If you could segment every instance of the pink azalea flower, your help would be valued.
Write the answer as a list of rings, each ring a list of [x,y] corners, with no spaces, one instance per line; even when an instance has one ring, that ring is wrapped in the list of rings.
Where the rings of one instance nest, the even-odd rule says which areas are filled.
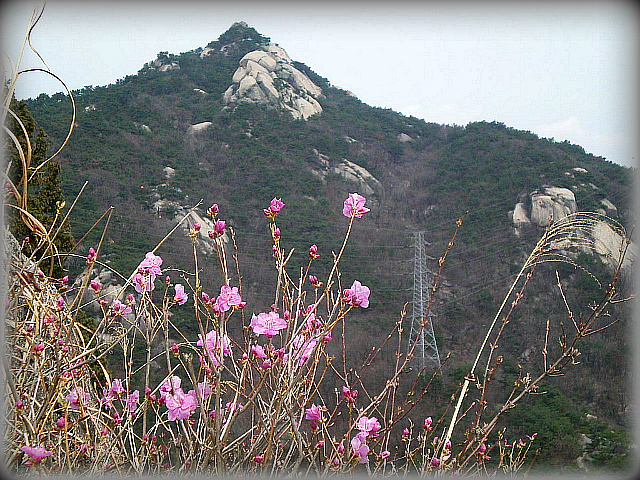
[[[181,383],[181,379],[177,376],[173,375],[173,376],[166,380],[160,387],[160,393],[162,398],[169,394],[172,394],[176,389],[180,388]]]
[[[208,214],[213,217],[215,217],[219,212],[219,207],[218,205],[214,203],[207,211],[207,215]]]
[[[89,394],[83,392],[82,387],[78,386],[73,389],[65,398],[69,402],[71,410],[76,411],[80,409],[80,405],[89,401],[90,397]]]
[[[229,310],[232,306],[238,306],[242,301],[241,297],[238,292],[238,287],[230,287],[227,285],[222,285],[220,292],[220,294],[217,299],[216,302],[221,312],[225,312]]]
[[[132,311],[131,307],[125,304],[122,304],[119,300],[115,300],[112,305],[113,311],[113,315],[118,316],[123,316],[128,314],[132,312]]]
[[[279,330],[281,330],[287,327],[287,322],[283,319],[275,312],[271,312],[267,313],[261,313],[257,316],[253,315],[251,320],[250,327],[257,336],[263,334],[270,338],[277,334]]]
[[[125,392],[122,382],[120,379],[114,379],[112,382],[111,386],[108,393],[110,397],[118,397]]]
[[[31,447],[33,446],[23,446],[22,451],[27,454],[31,457],[31,461],[27,462],[28,466],[40,463],[43,459],[53,454],[53,452],[46,450],[43,446]]]
[[[181,284],[176,284],[174,288],[175,288],[175,295],[174,300],[179,304],[177,305],[182,305],[187,301],[188,297],[189,296],[185,293],[184,288]]]
[[[424,421],[424,429],[426,430],[430,429],[430,427],[432,423],[432,418],[430,417],[426,417]]]
[[[342,392],[345,396],[348,403],[354,403],[356,399],[358,396],[358,390],[356,389],[350,390],[348,387],[344,386],[342,388]]]
[[[256,344],[251,347],[251,352],[257,357],[261,359],[265,359],[268,357],[267,356],[262,346]]]
[[[363,416],[358,419],[356,426],[356,428],[366,435],[365,437],[369,436],[370,434],[375,433],[380,430],[381,426],[376,417],[369,418],[365,416]]]
[[[285,205],[281,200],[274,197],[271,201],[270,204],[270,210],[276,213],[278,213],[284,206]]]
[[[88,265],[94,262],[97,258],[97,254],[94,248],[90,246],[89,251],[89,252],[87,256],[86,262]]]
[[[309,408],[305,410],[305,418],[306,420],[315,421],[321,421],[323,417],[321,407],[314,404],[312,404]]]
[[[90,287],[97,293],[100,291],[101,287],[101,285],[99,281],[93,280],[90,283]]]
[[[137,293],[149,292],[153,291],[155,287],[154,283],[155,279],[155,276],[148,273],[144,274],[137,271],[133,278],[134,287]]]
[[[214,229],[212,233],[214,239],[215,238],[222,236],[224,233],[226,225],[226,222],[222,220],[217,220],[214,225]]]
[[[363,431],[354,436],[351,441],[351,445],[352,451],[355,456],[359,458],[359,463],[361,464],[368,463],[368,454],[370,449],[366,444],[366,436]]]
[[[299,365],[302,365],[312,354],[316,344],[318,340],[314,339],[310,339],[306,338],[302,335],[297,335],[293,340],[293,359],[298,361]]]
[[[370,209],[364,206],[366,199],[358,194],[356,193],[351,193],[348,198],[344,202],[343,211],[343,215],[349,218],[353,216],[356,218],[361,218],[362,216],[370,211]]]
[[[264,214],[268,217],[273,219],[285,205],[281,200],[281,199],[274,198],[270,203],[270,204],[269,208],[265,209],[263,209]]]
[[[345,301],[349,303],[355,307],[359,306],[366,309],[369,305],[369,301],[370,289],[362,284],[356,280],[353,284],[351,288],[344,290],[344,295]]]
[[[204,399],[211,395],[212,391],[209,384],[207,380],[203,380],[205,381],[198,383],[198,392],[200,396]]]
[[[440,466],[440,461],[437,457],[433,457],[430,463],[433,468],[436,468]]]
[[[169,421],[182,420],[187,419],[196,411],[198,404],[196,395],[194,390],[190,390],[188,394],[185,394],[180,387],[174,389],[174,394],[165,396],[165,404],[168,409],[168,415],[167,417]]]
[[[139,397],[140,395],[139,390],[134,390],[133,393],[128,396],[126,402],[125,409],[132,413],[137,409],[137,406],[139,401]]]
[[[223,355],[231,355],[230,341],[229,338],[224,334],[220,340],[216,331],[212,330],[206,334],[204,343],[201,334],[198,335],[199,339],[197,343],[198,346],[204,346],[208,356],[211,360],[215,367],[216,366],[220,365],[220,361],[219,357],[221,346]]]
[[[161,271],[160,267],[163,263],[163,259],[159,256],[157,256],[151,252],[149,252],[145,255],[145,259],[140,263],[139,268],[153,275],[155,281],[155,276],[160,275]]]

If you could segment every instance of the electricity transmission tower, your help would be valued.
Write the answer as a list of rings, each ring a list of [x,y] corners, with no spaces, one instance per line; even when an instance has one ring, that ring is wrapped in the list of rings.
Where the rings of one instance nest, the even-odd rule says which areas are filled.
[[[430,310],[423,328],[422,323],[426,316],[431,292],[436,275],[427,268],[427,259],[433,260],[433,257],[427,256],[425,249],[425,242],[423,237],[424,231],[414,232],[414,270],[413,297],[412,301],[413,309],[411,320],[411,329],[408,341],[407,352],[415,345],[414,358],[419,361],[421,369],[426,366],[427,361],[432,361],[440,368],[440,360],[432,322],[432,314]]]

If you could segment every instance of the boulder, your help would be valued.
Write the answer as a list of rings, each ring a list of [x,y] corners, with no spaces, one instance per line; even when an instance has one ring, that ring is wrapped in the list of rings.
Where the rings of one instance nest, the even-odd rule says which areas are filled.
[[[577,211],[577,206],[573,192],[567,188],[553,187],[544,187],[542,193],[534,191],[531,195],[531,212],[530,217],[533,224],[543,227],[549,225],[552,221],[556,221],[568,215]]]
[[[187,130],[187,134],[192,135],[198,134],[203,132],[207,129],[212,126],[212,122],[206,121],[207,122],[203,122],[189,126]]]
[[[223,104],[227,106],[244,103],[256,103],[265,104],[288,111],[295,118],[307,119],[312,115],[322,112],[322,108],[317,100],[322,94],[321,88],[314,84],[306,75],[295,68],[287,53],[280,47],[274,44],[261,45],[261,49],[250,52],[244,55],[232,77],[232,84],[224,93],[222,99]]]

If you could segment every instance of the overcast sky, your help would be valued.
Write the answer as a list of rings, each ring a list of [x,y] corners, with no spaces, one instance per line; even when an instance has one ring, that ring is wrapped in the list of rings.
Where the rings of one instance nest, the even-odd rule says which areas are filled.
[[[48,1],[43,16],[32,35],[32,43],[55,73],[72,89],[114,83],[117,79],[135,73],[162,50],[177,54],[200,47],[219,37],[234,22],[242,20],[285,49],[293,60],[303,62],[334,85],[351,91],[366,104],[388,108],[435,123],[465,125],[472,121],[495,121],[559,141],[565,139],[584,147],[586,151],[624,165],[636,165],[638,157],[639,56],[639,14],[632,2],[409,2],[395,1],[379,2],[196,2],[188,1],[158,2],[73,2]],[[2,46],[15,62],[35,1],[3,2],[2,7]],[[44,74],[29,73],[20,77],[17,98],[35,97],[41,93],[52,94],[63,89]],[[21,68],[43,66],[33,54],[25,54]]]

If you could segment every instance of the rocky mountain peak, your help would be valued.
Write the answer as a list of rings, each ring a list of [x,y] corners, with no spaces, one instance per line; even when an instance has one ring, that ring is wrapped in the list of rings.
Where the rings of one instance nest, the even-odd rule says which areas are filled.
[[[239,64],[232,78],[232,83],[223,95],[223,104],[229,106],[244,103],[256,103],[268,105],[288,111],[296,118],[306,119],[312,115],[322,112],[322,108],[316,99],[322,96],[322,89],[311,81],[308,76],[296,68],[286,51],[275,43],[262,44],[258,49],[249,52],[240,59]]]

